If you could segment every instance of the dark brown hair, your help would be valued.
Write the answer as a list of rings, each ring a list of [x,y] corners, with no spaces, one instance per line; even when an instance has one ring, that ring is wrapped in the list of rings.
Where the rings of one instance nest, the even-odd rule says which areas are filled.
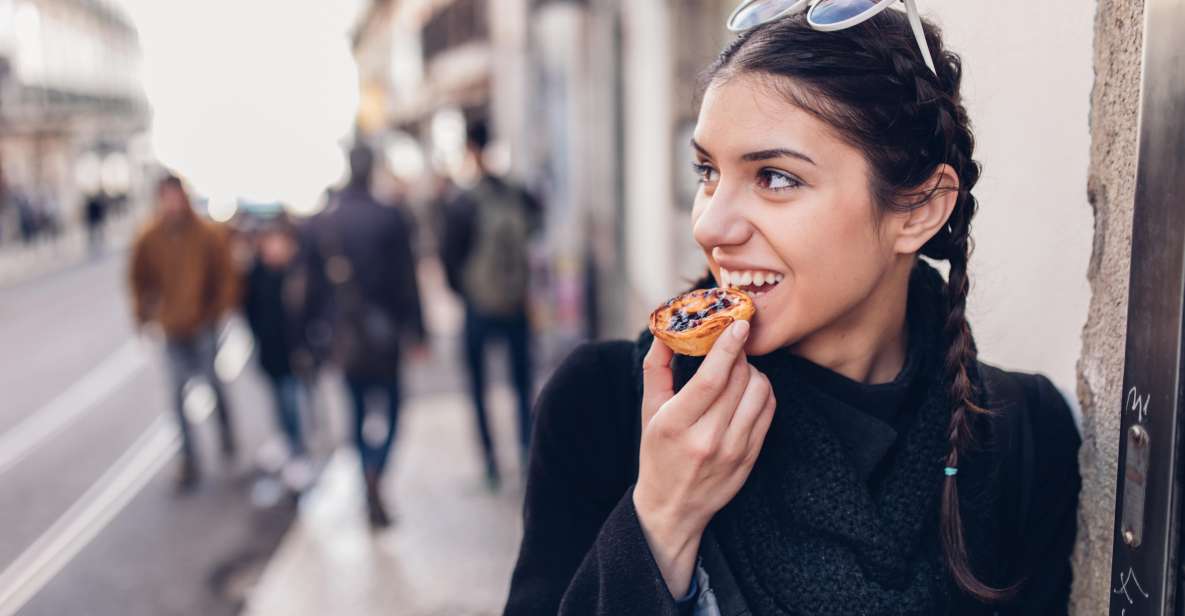
[[[975,393],[970,374],[978,356],[965,314],[969,285],[967,266],[972,247],[969,227],[978,205],[971,191],[981,175],[978,163],[972,159],[974,139],[960,93],[962,70],[960,57],[944,48],[939,30],[927,21],[923,27],[938,75],[925,65],[905,14],[891,9],[858,26],[837,32],[818,32],[809,26],[802,15],[778,20],[744,33],[729,45],[705,74],[704,88],[739,75],[768,77],[767,84],[790,99],[792,103],[832,126],[840,137],[864,152],[870,168],[870,189],[879,208],[904,212],[928,201],[939,188],[926,186],[941,165],[949,164],[959,178],[957,201],[947,225],[921,248],[922,255],[949,262],[949,309],[944,323],[946,383],[953,406],[948,433],[950,447],[946,465],[957,469],[960,451],[972,445],[972,417],[988,412],[973,401]],[[991,602],[1007,599],[1016,588],[993,588],[978,579],[970,564],[962,529],[956,476],[946,476],[942,492],[939,533],[949,571],[958,587],[981,600]]]

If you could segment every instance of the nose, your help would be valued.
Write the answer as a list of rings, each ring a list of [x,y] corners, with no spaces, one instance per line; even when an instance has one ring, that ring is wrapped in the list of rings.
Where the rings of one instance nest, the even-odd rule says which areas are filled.
[[[707,251],[717,247],[743,245],[752,235],[754,229],[745,216],[739,199],[730,196],[718,189],[716,194],[708,198],[698,218],[694,221],[693,236],[697,243]]]

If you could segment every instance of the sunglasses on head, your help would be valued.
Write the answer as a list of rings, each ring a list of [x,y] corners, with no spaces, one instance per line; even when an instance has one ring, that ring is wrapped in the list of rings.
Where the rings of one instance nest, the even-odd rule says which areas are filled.
[[[783,17],[807,11],[807,22],[813,28],[820,31],[837,31],[852,27],[864,22],[899,2],[904,2],[911,27],[926,65],[936,74],[935,66],[926,41],[916,0],[743,0],[727,20],[727,28],[734,32],[743,32]]]

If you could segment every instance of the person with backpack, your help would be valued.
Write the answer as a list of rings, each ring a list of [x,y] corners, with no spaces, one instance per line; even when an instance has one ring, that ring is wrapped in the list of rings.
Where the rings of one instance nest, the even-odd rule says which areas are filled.
[[[474,411],[486,465],[486,478],[491,488],[496,488],[500,479],[488,418],[485,395],[486,375],[484,358],[486,343],[495,337],[505,340],[509,348],[512,376],[518,400],[519,451],[525,463],[531,431],[532,370],[530,353],[531,335],[528,313],[529,268],[528,241],[540,226],[542,206],[526,189],[490,172],[482,157],[489,140],[488,126],[482,121],[473,121],[467,128],[467,148],[480,176],[477,182],[446,204],[441,242],[442,259],[449,285],[459,294],[465,306],[464,349]]]

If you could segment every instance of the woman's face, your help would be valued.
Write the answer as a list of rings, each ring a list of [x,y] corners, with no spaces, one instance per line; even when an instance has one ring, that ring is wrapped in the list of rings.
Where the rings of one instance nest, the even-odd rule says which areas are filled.
[[[867,311],[883,280],[898,261],[893,239],[878,228],[879,212],[870,193],[869,169],[863,153],[838,138],[827,124],[792,104],[765,80],[741,74],[712,85],[705,94],[694,135],[696,171],[701,183],[692,213],[695,239],[702,247],[718,284],[743,288],[753,296],[757,307],[747,351],[758,356],[799,342],[829,330],[842,338]]]

